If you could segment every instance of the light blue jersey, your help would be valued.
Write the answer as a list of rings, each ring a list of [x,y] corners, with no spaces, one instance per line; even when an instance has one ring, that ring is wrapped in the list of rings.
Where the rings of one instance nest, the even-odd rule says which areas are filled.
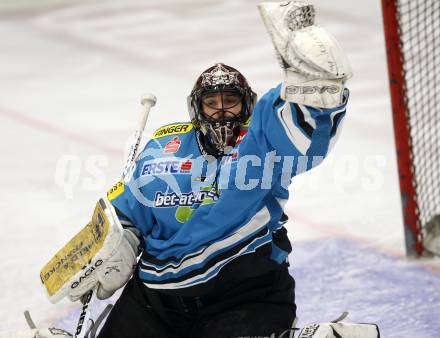
[[[236,278],[236,274],[252,276],[267,272],[286,261],[290,248],[283,226],[286,219],[282,211],[289,195],[287,189],[292,177],[320,164],[334,144],[340,132],[340,126],[345,115],[346,103],[335,109],[319,109],[285,102],[279,98],[279,86],[268,91],[258,102],[252,114],[250,125],[243,127],[236,146],[221,158],[217,159],[202,154],[197,140],[198,132],[191,123],[178,123],[160,128],[142,151],[134,169],[132,177],[114,188],[108,196],[119,213],[123,226],[134,226],[142,233],[144,249],[140,262],[138,272],[142,281],[151,288],[190,294],[216,282]]]

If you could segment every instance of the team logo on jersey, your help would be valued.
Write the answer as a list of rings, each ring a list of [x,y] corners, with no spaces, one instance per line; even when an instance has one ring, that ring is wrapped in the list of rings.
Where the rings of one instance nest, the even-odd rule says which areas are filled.
[[[153,136],[152,139],[156,139],[161,137],[179,134],[183,134],[188,132],[193,129],[193,125],[189,123],[181,123],[179,124],[174,124],[162,127],[157,130],[156,131]]]
[[[158,175],[175,174],[190,174],[192,167],[192,162],[189,160],[171,160],[167,161],[158,161],[146,163],[143,166],[141,173],[142,176]]]
[[[165,208],[178,206],[181,207],[190,207],[196,204],[202,204],[206,199],[215,200],[219,197],[218,196],[215,191],[210,190],[208,191],[200,190],[202,191],[194,191],[187,193],[178,194],[174,192],[170,193],[156,192],[154,206],[160,208]]]
[[[181,143],[179,137],[175,137],[165,145],[164,149],[164,153],[175,153],[179,150]]]

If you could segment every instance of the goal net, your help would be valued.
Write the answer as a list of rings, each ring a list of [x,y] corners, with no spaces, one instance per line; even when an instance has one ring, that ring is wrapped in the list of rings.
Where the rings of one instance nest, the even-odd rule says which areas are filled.
[[[432,253],[440,255],[440,57],[440,0],[382,0],[382,4],[387,53],[393,115],[404,223],[407,254],[412,257]]]

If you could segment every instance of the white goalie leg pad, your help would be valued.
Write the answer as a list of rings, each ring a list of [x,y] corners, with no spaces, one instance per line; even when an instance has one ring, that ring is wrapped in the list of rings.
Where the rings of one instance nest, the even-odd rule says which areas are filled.
[[[74,336],[63,330],[55,328],[48,328],[46,329],[31,329],[15,331],[0,332],[0,338],[72,338]]]
[[[281,98],[288,101],[306,105],[324,108],[333,108],[342,104],[342,95],[346,80],[352,76],[352,70],[347,57],[337,41],[331,34],[321,27],[314,25],[314,10],[312,5],[297,1],[276,3],[263,3],[258,6],[261,16],[286,73],[281,94]]]
[[[432,218],[426,225],[425,229],[426,233],[423,237],[423,241],[424,249],[433,255],[440,256],[440,214]]]
[[[308,325],[301,330],[298,338],[379,338],[380,334],[377,325],[373,324],[360,324],[341,322],[335,323],[323,323]]]
[[[139,240],[132,238],[133,234],[127,235],[122,227],[113,207],[106,197],[99,200],[95,208],[91,222],[69,241],[43,268],[40,274],[42,282],[46,289],[50,301],[54,303],[67,296],[73,301],[77,300],[88,291],[99,284],[97,297],[103,298],[109,295],[119,287],[123,286],[130,277],[136,263]],[[121,273],[117,278],[116,272]]]

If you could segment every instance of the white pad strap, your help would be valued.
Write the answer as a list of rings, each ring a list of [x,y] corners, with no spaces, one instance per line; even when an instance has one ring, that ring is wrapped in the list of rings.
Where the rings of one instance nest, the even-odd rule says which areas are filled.
[[[285,101],[292,102],[303,105],[321,108],[334,108],[338,107],[344,103],[345,80],[339,79],[317,79],[311,78],[292,70],[290,68],[286,69],[285,78],[282,84],[280,97]]]

